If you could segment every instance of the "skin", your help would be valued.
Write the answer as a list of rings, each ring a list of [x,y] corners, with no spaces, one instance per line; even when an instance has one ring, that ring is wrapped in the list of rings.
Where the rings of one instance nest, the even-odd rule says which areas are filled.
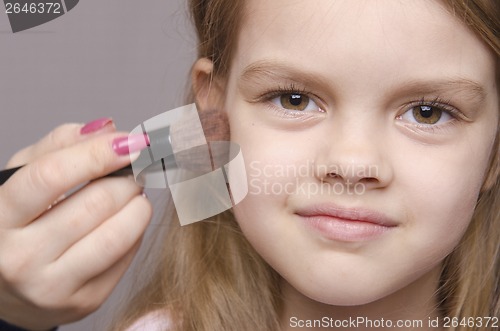
[[[255,0],[248,2],[237,49],[228,78],[208,87],[207,80],[212,67],[206,59],[199,60],[193,71],[201,108],[221,107],[227,112],[231,131],[231,139],[241,145],[247,168],[250,193],[234,210],[238,223],[257,252],[283,277],[284,312],[282,318],[286,331],[291,315],[303,319],[315,319],[327,316],[339,319],[362,316],[374,319],[426,319],[439,316],[435,295],[442,261],[455,247],[467,229],[486,171],[498,124],[498,98],[495,77],[495,56],[467,28],[436,1],[319,1]],[[380,212],[396,225],[376,238],[351,242],[331,240],[307,227],[296,213],[299,209],[318,203],[331,203],[344,208],[363,208]],[[437,124],[418,124],[412,114],[412,107],[423,99],[430,105],[456,110],[450,117],[446,111]],[[284,110],[279,96],[270,93],[290,86],[314,100],[303,112]],[[308,173],[298,175],[275,172],[291,166],[299,167],[309,163]],[[362,194],[348,194],[347,189],[357,184],[364,188]],[[278,190],[265,195],[265,180]],[[317,192],[300,190],[301,185],[324,190]],[[335,176],[328,176],[326,169],[336,169]],[[346,188],[340,193],[327,188]],[[431,104],[439,97],[439,105]],[[351,169],[343,173],[337,169]]]

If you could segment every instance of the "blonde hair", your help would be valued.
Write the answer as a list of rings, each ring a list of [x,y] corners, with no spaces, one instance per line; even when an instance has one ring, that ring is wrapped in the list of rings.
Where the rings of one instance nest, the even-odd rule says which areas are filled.
[[[491,155],[489,167],[469,228],[457,247],[445,260],[442,273],[439,294],[442,304],[442,311],[445,316],[463,318],[488,316],[493,317],[500,317],[500,182],[499,178],[500,158],[500,130],[497,128],[497,134]],[[497,1],[481,0],[472,1],[468,0],[446,0],[445,2],[455,16],[459,18],[488,45],[497,56],[497,66],[496,70],[497,84],[497,91],[500,91],[500,64],[498,60],[500,56],[500,5]],[[459,326],[453,330],[460,331],[470,330],[471,327]],[[495,328],[482,326],[474,329],[478,330],[491,330]]]
[[[167,208],[173,212],[165,217],[170,220],[156,268],[148,283],[131,302],[113,329],[121,330],[139,317],[146,313],[160,308],[168,311],[172,319],[179,322],[177,329],[187,331],[254,330],[275,331],[280,329],[279,318],[282,306],[279,283],[280,277],[256,252],[243,235],[230,210],[209,220],[183,227],[179,225],[172,205]],[[458,246],[444,261],[440,287],[438,291],[443,316],[463,318],[468,317],[500,316],[500,217],[499,140],[498,132],[489,167],[470,226]],[[214,64],[214,76],[223,78],[228,74],[244,12],[244,0],[190,0],[189,5],[199,39],[198,58],[210,58]],[[445,0],[452,13],[459,18],[487,44],[500,57],[499,26],[500,11],[496,0]],[[475,330],[493,330],[493,327],[482,327]],[[470,330],[470,327],[459,327],[454,330]]]

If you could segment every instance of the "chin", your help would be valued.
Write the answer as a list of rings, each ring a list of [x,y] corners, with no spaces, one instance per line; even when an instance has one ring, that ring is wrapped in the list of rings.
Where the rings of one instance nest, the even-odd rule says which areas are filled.
[[[359,288],[353,289],[347,292],[345,288],[337,290],[333,289],[327,292],[323,291],[316,291],[312,293],[302,293],[312,300],[321,303],[329,305],[338,306],[359,306],[368,304],[379,300],[385,297],[391,293],[371,293]]]
[[[300,281],[297,283],[289,282],[294,289],[302,295],[316,302],[328,305],[337,306],[360,306],[369,304],[385,298],[404,288],[404,284],[381,283],[379,279],[375,279],[371,282],[364,282],[362,284],[351,282],[337,282],[333,279],[325,280],[321,280],[312,278],[305,282]]]

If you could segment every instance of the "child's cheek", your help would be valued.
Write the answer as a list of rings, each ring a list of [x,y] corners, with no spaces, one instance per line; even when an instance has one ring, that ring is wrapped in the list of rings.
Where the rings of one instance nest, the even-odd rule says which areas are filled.
[[[406,215],[405,227],[409,230],[407,239],[408,247],[427,247],[432,248],[430,252],[437,254],[443,257],[450,253],[460,240],[465,232],[470,222],[474,211],[482,181],[482,172],[476,169],[485,169],[487,161],[487,155],[475,155],[478,157],[470,157],[469,149],[462,146],[456,146],[452,149],[442,146],[431,149],[427,148],[426,154],[416,153],[401,155],[396,162],[400,165],[395,168],[397,179],[394,183],[393,190],[398,192]],[[412,157],[412,155],[426,155],[426,157]]]

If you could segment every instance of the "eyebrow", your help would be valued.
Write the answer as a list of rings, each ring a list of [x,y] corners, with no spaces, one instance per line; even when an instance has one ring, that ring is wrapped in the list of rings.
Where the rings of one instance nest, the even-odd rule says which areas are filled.
[[[419,95],[423,96],[431,94],[438,95],[453,93],[454,94],[458,94],[470,101],[478,105],[484,103],[487,97],[486,89],[479,83],[470,79],[461,77],[456,78],[432,80],[428,81],[412,81],[406,82],[401,88],[397,89],[397,95]]]
[[[394,86],[391,95],[400,96],[407,96],[409,95],[422,97],[431,94],[437,95],[453,93],[459,93],[467,99],[479,105],[484,102],[487,96],[486,89],[479,83],[471,79],[462,77],[449,78],[424,80],[411,80]],[[328,86],[333,85],[326,78],[314,73],[299,69],[298,67],[287,63],[273,60],[259,60],[245,67],[240,77],[240,82],[257,83],[264,80],[289,81],[296,82],[302,85],[311,86]]]
[[[244,82],[251,83],[265,80],[286,81],[290,81],[300,83],[301,85],[314,86],[320,85],[324,86],[328,84],[327,80],[320,76],[311,72],[298,69],[297,67],[283,62],[268,60],[260,60],[248,65],[243,71],[240,77],[240,82]]]

